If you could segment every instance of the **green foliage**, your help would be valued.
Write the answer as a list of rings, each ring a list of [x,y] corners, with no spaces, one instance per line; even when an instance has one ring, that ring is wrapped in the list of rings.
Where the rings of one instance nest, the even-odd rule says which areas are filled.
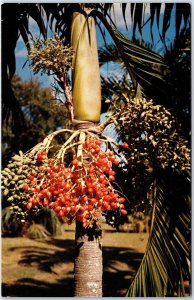
[[[2,42],[4,45],[2,48],[2,100],[2,120],[8,122],[8,120],[11,116],[13,128],[15,132],[24,128],[25,121],[22,113],[21,108],[11,86],[11,80],[15,74],[16,64],[15,49],[18,38],[21,37],[26,45],[27,49],[29,49],[29,38],[28,34],[30,34],[29,27],[29,18],[31,17],[35,22],[38,26],[41,35],[45,37],[46,35],[46,27],[43,20],[43,14],[40,5],[34,4],[32,5],[28,3],[24,4],[20,3],[16,3],[8,4],[5,3],[2,7]]]
[[[190,187],[190,181],[184,175],[179,172],[174,172],[165,170],[157,173],[157,178],[153,186],[154,192],[152,219],[151,229],[149,239],[145,253],[137,273],[128,291],[127,296],[130,297],[153,297],[176,296],[185,296],[184,284],[183,280],[190,280],[190,271],[188,262],[190,259],[190,199],[189,191]]]
[[[1,227],[2,231],[2,235],[6,237],[11,236],[29,235],[30,238],[44,238],[50,235],[57,236],[64,234],[63,223],[58,218],[55,212],[47,208],[41,208],[36,216],[29,222],[18,220],[18,216],[16,212],[17,208],[13,206],[6,206],[2,211],[2,225]]]
[[[5,207],[11,203],[13,199],[10,196],[10,192],[15,200],[15,204],[10,211],[7,207],[3,213],[2,229],[4,235],[18,235],[21,231],[21,222],[22,218],[21,211],[21,206],[25,205],[25,201],[20,201],[22,188],[25,183],[23,180],[24,172],[31,172],[34,166],[30,162],[25,160],[21,151],[20,151],[20,155],[13,156],[13,153],[17,153],[19,150],[27,151],[43,139],[49,133],[61,127],[68,127],[67,112],[66,107],[54,98],[51,89],[47,88],[42,88],[37,80],[27,81],[23,81],[17,76],[13,77],[12,84],[15,94],[19,101],[24,113],[26,124],[25,130],[21,130],[20,134],[16,136],[10,121],[2,127],[2,158],[3,156],[2,164],[8,167],[2,171],[2,193],[3,207]],[[45,223],[45,214],[41,213],[39,218],[36,218],[36,222],[42,222],[51,234],[60,234],[60,222],[56,216],[52,215],[47,225]],[[16,187],[16,180],[20,182]],[[61,136],[61,140],[56,142],[62,142],[63,138]],[[34,216],[30,219],[34,220]],[[12,160],[9,159],[12,156]]]
[[[118,31],[116,27],[110,25],[104,16],[103,16],[98,12],[94,12],[93,14],[99,17],[108,31],[112,38],[118,50],[120,56],[130,76],[136,91],[136,95],[141,96],[142,94],[146,95],[151,98],[154,98],[156,94],[160,93],[164,96],[165,85],[167,85],[166,74],[169,70],[168,66],[163,58],[158,54],[154,52],[136,44],[132,42],[125,36],[120,32]],[[157,85],[157,91],[155,88]]]
[[[171,84],[172,88],[169,92],[169,99],[171,99],[167,105],[173,107],[173,112],[177,117],[182,126],[183,131],[185,136],[190,139],[191,119],[191,29],[189,28],[184,32],[180,32],[180,38],[175,40],[172,44],[170,48],[166,50],[164,56],[170,67],[171,72],[168,75],[167,79]]]
[[[130,94],[132,98],[133,97],[135,96],[135,91],[132,85],[129,81],[128,75],[125,75],[125,74],[120,78],[122,79],[119,79],[115,77],[107,78],[101,77],[102,98],[102,111],[107,111],[110,107],[111,102],[112,104],[112,100],[117,100],[118,103],[116,104],[116,101],[114,101],[114,105],[119,105],[120,105],[119,100],[120,99],[124,98],[123,97],[123,94]]]
[[[5,123],[2,129],[2,143],[3,167],[7,163],[13,153],[17,153],[19,150],[26,151],[42,140],[49,133],[61,127],[68,127],[67,111],[65,107],[61,102],[56,100],[53,95],[51,89],[41,87],[40,83],[36,80],[27,81],[23,81],[17,76],[15,76],[12,81],[12,87],[17,98],[23,111],[25,118],[26,125],[25,130],[21,128],[21,131],[16,135],[10,119],[7,125]]]

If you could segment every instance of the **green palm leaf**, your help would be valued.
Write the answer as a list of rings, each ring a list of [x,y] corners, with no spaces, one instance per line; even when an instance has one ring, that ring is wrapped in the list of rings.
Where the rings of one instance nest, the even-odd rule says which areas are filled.
[[[153,42],[153,31],[156,28],[153,28],[154,22],[156,19],[156,25],[161,39],[166,48],[166,43],[165,36],[166,38],[166,33],[170,26],[174,26],[173,19],[175,14],[175,25],[176,35],[178,38],[182,25],[185,31],[190,21],[190,3],[126,3],[121,3],[121,9],[126,28],[128,24],[126,20],[126,8],[130,5],[130,11],[132,24],[129,24],[132,28],[133,34],[133,38],[135,38],[135,33],[139,32],[141,37],[143,36],[142,29],[146,24],[149,24],[149,28],[152,40]],[[97,7],[103,12],[105,16],[114,8],[114,3],[108,4],[99,3]],[[162,20],[160,23],[160,16],[162,16]],[[145,21],[147,14],[148,16],[147,20]]]
[[[35,5],[25,4],[14,4],[4,3],[2,6],[2,44],[4,45],[2,48],[2,62],[3,60],[2,69],[2,109],[3,113],[2,115],[3,121],[8,119],[11,114],[13,121],[13,126],[14,130],[19,129],[24,126],[24,118],[21,109],[17,100],[12,90],[11,85],[11,80],[15,72],[15,50],[16,44],[20,34],[27,46],[29,41],[28,39],[29,31],[28,25],[29,23],[29,15],[38,23],[41,34],[45,34],[44,28],[42,22],[42,14],[39,6]],[[31,16],[29,12],[29,11],[31,11]]]
[[[109,62],[113,62],[121,64],[122,62],[122,60],[118,51],[118,50],[114,44],[108,44],[104,46],[106,47],[101,47],[98,51],[99,59],[99,63],[101,67],[104,64]]]
[[[93,11],[92,14],[96,15],[103,23],[109,32],[115,43],[117,47],[121,57],[130,75],[134,85],[136,89],[139,83],[141,87],[141,91],[151,98],[155,98],[159,94],[164,97],[165,96],[165,92],[168,88],[166,78],[164,74],[168,72],[168,66],[160,55],[143,47],[136,44],[132,42],[119,32],[116,28],[109,24],[107,20],[101,13],[97,11]]]
[[[153,204],[152,223],[146,251],[138,271],[127,293],[127,296],[136,297],[155,297],[172,296],[176,295],[180,296],[184,296],[185,294],[183,279],[189,280],[189,270],[188,261],[190,258],[190,250],[189,246],[190,238],[190,234],[189,230],[190,226],[190,200],[188,192],[190,189],[190,182],[186,176],[177,172],[164,171],[157,174]]]

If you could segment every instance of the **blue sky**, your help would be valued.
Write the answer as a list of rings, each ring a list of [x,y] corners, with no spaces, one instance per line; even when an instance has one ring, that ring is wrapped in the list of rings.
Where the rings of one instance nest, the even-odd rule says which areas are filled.
[[[52,76],[42,75],[44,76],[37,75],[35,76],[29,67],[29,62],[27,62],[27,52],[24,44],[21,38],[19,38],[17,44],[15,52],[16,58],[16,71],[24,81],[35,77],[39,77],[38,78],[42,86],[49,86],[53,81]],[[125,35],[131,38],[132,34],[130,29],[131,19],[130,7],[127,5],[126,12],[126,21],[128,25],[128,30],[127,30],[122,16],[121,3],[115,3],[114,11],[115,23],[117,24],[117,28]],[[101,72],[103,76],[111,76],[116,74],[119,78],[121,71],[117,65],[113,63],[108,64],[110,65],[105,65],[101,68]],[[162,52],[162,44],[159,37],[158,30],[156,27],[156,23],[154,23],[153,28],[155,44],[154,50],[158,52]],[[30,19],[30,24],[29,28],[33,35],[37,37],[39,36],[39,32],[36,24],[33,19]],[[173,17],[171,26],[167,33],[167,40],[171,41],[175,33],[175,22]],[[149,23],[143,29],[143,34],[144,40],[148,42],[151,41],[150,31],[149,28]],[[103,46],[104,43],[100,32],[97,27],[97,37],[98,47]],[[107,43],[111,43],[111,39],[108,33],[106,33],[106,37]],[[145,22],[148,15],[147,13],[143,22]],[[162,18],[161,16],[160,22],[162,22]],[[51,36],[54,33],[50,32]],[[25,63],[27,64],[24,66]]]

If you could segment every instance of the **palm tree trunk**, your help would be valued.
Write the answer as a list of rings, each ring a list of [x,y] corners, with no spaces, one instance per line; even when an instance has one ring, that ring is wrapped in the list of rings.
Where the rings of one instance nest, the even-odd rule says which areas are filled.
[[[77,221],[76,225],[75,248],[75,267],[74,271],[75,281],[75,297],[102,297],[102,258],[101,235],[101,231],[96,233],[94,228],[84,230],[81,223]]]
[[[73,61],[73,70],[72,74],[73,84],[73,92],[74,124],[81,122],[83,129],[85,121],[87,128],[89,121],[93,125],[100,120],[101,100],[101,89],[100,76],[96,38],[95,20],[91,17],[87,20],[85,16],[76,12],[73,16],[71,31],[71,41],[75,54]],[[74,270],[75,286],[75,297],[102,297],[102,260],[101,237],[101,231],[97,231],[95,227],[83,229],[82,223],[76,221],[75,246],[75,266]]]

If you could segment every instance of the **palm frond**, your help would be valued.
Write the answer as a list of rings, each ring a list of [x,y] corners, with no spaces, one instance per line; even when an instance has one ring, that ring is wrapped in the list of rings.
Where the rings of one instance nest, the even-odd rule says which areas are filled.
[[[190,260],[190,203],[190,182],[186,175],[176,172],[163,171],[158,173],[157,176],[155,188],[155,198],[153,204],[152,222],[151,229],[146,251],[138,271],[127,293],[127,296],[136,297],[140,296],[145,297],[181,296],[185,296],[184,284],[183,280],[190,280],[190,277],[188,261]]]
[[[106,47],[102,47],[98,50],[99,62],[100,66],[101,66],[106,63],[111,62],[120,63],[121,65],[122,61],[120,54],[118,50],[114,44],[108,44],[104,46]]]
[[[101,76],[101,81],[102,99],[102,103],[101,112],[107,112],[111,102],[111,100],[115,99],[119,99],[119,100],[123,99],[123,94],[129,94],[132,96],[134,96],[135,92],[132,86],[132,85],[125,74],[119,79],[115,77],[103,78],[105,77]]]
[[[162,39],[165,40],[166,33],[170,26],[170,19],[172,11],[174,4],[175,3],[168,3],[168,5],[165,5],[164,11],[164,15],[165,17],[163,19],[162,35]]]
[[[159,32],[159,23],[160,17],[161,3],[150,3],[150,30],[152,40],[153,42],[153,28],[154,20],[156,17],[156,22],[158,30]]]
[[[141,37],[143,37],[143,33],[142,30],[145,25],[149,23],[149,28],[152,39],[153,39],[153,31],[156,28],[153,28],[154,22],[156,19],[156,24],[161,41],[165,44],[163,45],[166,46],[166,33],[170,26],[174,26],[173,19],[175,14],[175,23],[176,37],[178,37],[180,32],[182,25],[185,31],[188,26],[190,21],[190,17],[191,7],[190,3],[129,3],[121,3],[121,9],[123,17],[124,22],[126,27],[128,26],[126,19],[126,8],[130,6],[131,19],[132,23],[129,27],[132,27],[133,37],[134,39],[136,33],[139,32]],[[104,16],[111,12],[114,6],[114,3],[100,3],[97,8],[103,12]],[[163,22],[160,22],[160,16],[162,16]],[[147,20],[145,21],[147,14],[148,16]]]
[[[28,36],[30,34],[29,29],[29,15],[36,21],[39,26],[40,32],[45,35],[45,29],[43,26],[42,17],[41,8],[35,5],[23,4],[16,4],[4,3],[2,6],[2,42],[4,46],[2,48],[2,62],[3,60],[2,69],[2,99],[3,121],[7,121],[11,114],[13,121],[13,125],[16,131],[21,124],[24,125],[24,118],[21,109],[17,100],[12,90],[11,85],[11,80],[15,72],[16,65],[14,52],[15,50],[16,44],[20,34],[24,40],[27,46],[29,41]],[[31,15],[27,12],[31,10]]]
[[[173,109],[174,113],[179,121],[182,125],[183,131],[185,136],[190,140],[191,118],[191,57],[191,29],[189,28],[185,31],[181,31],[179,34],[180,38],[174,40],[172,44],[170,49],[164,54],[165,58],[169,63],[171,71],[168,75],[168,81],[172,83],[172,89],[170,94],[170,98],[172,99],[169,103]]]
[[[158,54],[134,43],[130,41],[123,35],[114,27],[110,25],[106,18],[98,11],[94,11],[92,14],[96,15],[103,23],[106,28],[110,34],[118,49],[122,59],[130,75],[136,89],[138,84],[141,86],[142,90],[145,94],[151,98],[155,98],[155,96],[159,94],[164,97],[165,93],[167,89],[167,83],[165,79],[164,73],[168,71],[168,67],[163,58]],[[157,91],[156,87],[157,85]]]
[[[144,12],[144,4],[142,3],[135,3],[133,18],[132,17],[133,23],[133,38],[135,38],[136,29],[137,27],[140,33],[141,35],[142,33],[142,19]]]

